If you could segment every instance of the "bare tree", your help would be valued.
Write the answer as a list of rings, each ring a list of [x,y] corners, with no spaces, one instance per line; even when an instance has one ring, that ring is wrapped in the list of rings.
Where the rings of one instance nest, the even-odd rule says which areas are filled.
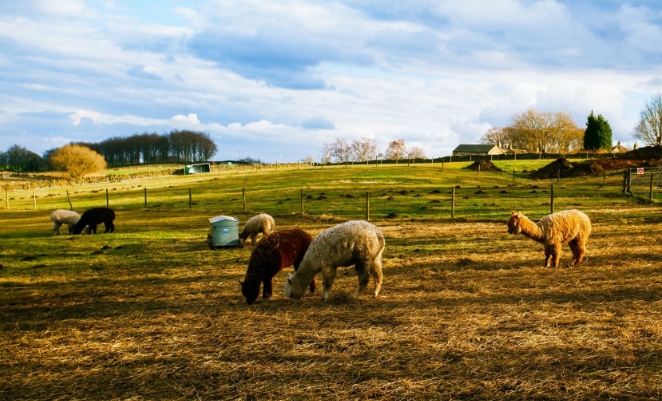
[[[321,159],[321,163],[324,165],[331,162],[331,156],[333,152],[333,144],[329,144],[325,143],[324,142],[323,147]]]
[[[345,139],[337,139],[332,145],[332,154],[336,159],[337,162],[342,163],[346,162],[350,160],[351,152],[351,147]]]
[[[354,160],[359,161],[368,161],[374,158],[377,150],[377,145],[376,140],[367,138],[363,138],[360,140],[354,140],[351,145],[351,150]]]
[[[385,155],[386,158],[392,160],[399,160],[407,155],[407,151],[405,141],[402,139],[398,139],[400,140],[390,142]]]
[[[513,117],[513,124],[508,130],[504,130],[508,136],[509,141],[515,148],[524,149],[530,152],[553,153],[569,152],[577,149],[579,138],[583,132],[576,124],[569,114],[562,112],[541,112],[531,108],[526,111]]]
[[[640,113],[640,120],[634,130],[632,136],[651,146],[662,146],[662,94],[656,94],[650,101],[646,103],[643,109]]]
[[[312,165],[314,162],[314,160],[312,156],[306,156],[303,160],[304,163],[307,164]]]
[[[512,147],[512,143],[513,135],[511,127],[491,127],[481,139],[481,143],[498,145],[501,149]]]
[[[427,157],[423,148],[419,146],[414,146],[408,150],[408,157],[412,159],[426,159]]]

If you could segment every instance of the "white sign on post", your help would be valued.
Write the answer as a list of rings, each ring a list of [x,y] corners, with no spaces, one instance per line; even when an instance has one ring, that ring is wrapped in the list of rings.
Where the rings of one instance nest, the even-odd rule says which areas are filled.
[[[637,174],[642,175],[640,174],[644,174],[644,168],[637,168]]]

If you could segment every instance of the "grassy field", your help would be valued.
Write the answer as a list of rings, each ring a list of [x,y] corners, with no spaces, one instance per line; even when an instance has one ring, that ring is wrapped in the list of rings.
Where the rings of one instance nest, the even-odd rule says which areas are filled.
[[[662,387],[662,208],[620,196],[620,174],[557,182],[528,180],[520,175],[480,173],[460,169],[467,163],[442,166],[397,166],[312,169],[167,178],[68,188],[76,210],[105,205],[105,188],[109,186],[110,204],[117,210],[116,234],[50,237],[50,210],[68,206],[62,187],[38,191],[38,210],[32,210],[31,192],[11,193],[10,209],[0,213],[0,399],[368,399],[660,399]],[[341,269],[328,305],[315,293],[294,304],[282,295],[283,272],[274,279],[274,298],[245,305],[238,283],[245,271],[250,249],[208,250],[205,240],[210,216],[233,213],[243,221],[263,210],[275,214],[278,229],[298,227],[315,234],[337,223],[365,215],[365,191],[371,192],[371,219],[386,234],[383,295],[353,300],[358,280],[350,267]],[[549,212],[549,185],[555,184],[557,210],[578,207],[595,222],[585,263],[580,268],[569,268],[570,251],[564,248],[559,269],[543,268],[543,247],[526,238],[507,235],[505,223],[511,209],[520,209],[535,219]],[[300,188],[315,198],[305,202],[307,215],[298,214]],[[456,219],[450,219],[450,187],[457,185]],[[246,187],[249,212],[243,212],[241,189]],[[189,209],[187,188],[191,188],[195,204]],[[148,187],[148,207],[144,209],[143,188]]]

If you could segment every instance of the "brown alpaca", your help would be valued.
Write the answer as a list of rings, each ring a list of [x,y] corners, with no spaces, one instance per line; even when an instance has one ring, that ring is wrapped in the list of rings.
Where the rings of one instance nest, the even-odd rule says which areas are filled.
[[[294,266],[294,270],[297,270],[312,240],[311,235],[300,229],[290,229],[272,233],[264,237],[253,250],[250,258],[244,282],[240,282],[246,302],[250,305],[258,298],[261,283],[263,283],[263,298],[269,298],[272,294],[272,280],[274,276],[287,266]],[[311,293],[315,290],[316,284],[314,278],[309,286]]]
[[[515,235],[520,233],[545,245],[545,266],[549,268],[551,259],[551,264],[556,268],[558,264],[559,256],[562,244],[568,243],[573,254],[572,265],[579,265],[586,252],[586,243],[592,228],[590,218],[585,214],[577,210],[568,210],[544,216],[538,223],[534,223],[520,212],[512,212],[507,224],[509,233]]]

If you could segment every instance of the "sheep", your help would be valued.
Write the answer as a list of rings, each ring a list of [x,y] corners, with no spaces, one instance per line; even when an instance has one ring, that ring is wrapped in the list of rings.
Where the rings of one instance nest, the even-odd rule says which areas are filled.
[[[254,249],[251,255],[245,277],[244,282],[240,281],[242,293],[246,299],[247,304],[251,305],[258,297],[261,283],[264,283],[263,294],[264,299],[270,298],[272,294],[272,278],[285,267],[293,265],[296,272],[312,240],[311,235],[300,229],[291,229],[272,233],[264,237]],[[316,285],[314,277],[310,284],[310,293],[314,292]]]
[[[53,211],[50,217],[53,224],[52,230],[54,235],[61,235],[60,228],[63,224],[68,224],[68,233],[72,235],[73,227],[82,217],[76,212],[63,209],[58,209]]]
[[[251,245],[255,247],[258,233],[263,233],[263,237],[274,231],[275,227],[275,221],[269,214],[259,214],[249,219],[246,223],[243,230],[239,236],[240,245],[243,247],[249,235],[251,238]]]
[[[550,267],[550,260],[555,269],[558,265],[558,260],[562,244],[568,243],[573,255],[571,266],[579,266],[586,252],[586,244],[592,228],[590,218],[580,210],[568,210],[544,216],[538,223],[534,223],[521,213],[512,211],[507,224],[509,233],[515,235],[520,233],[545,245],[545,267]]]
[[[324,230],[313,240],[300,265],[298,271],[294,274],[289,274],[285,286],[285,295],[295,300],[301,299],[308,284],[321,271],[323,278],[323,301],[328,301],[330,291],[335,279],[338,267],[346,267],[354,265],[358,275],[359,285],[356,297],[358,298],[367,285],[371,275],[375,283],[374,297],[378,296],[382,283],[382,273],[381,258],[385,245],[384,237],[381,231],[374,225],[365,221],[350,221]]]
[[[87,226],[89,226],[89,232],[96,234],[97,224],[104,223],[105,227],[105,233],[114,232],[114,224],[115,214],[112,209],[104,207],[94,208],[85,211],[76,225],[73,226],[73,234],[80,234],[83,229]]]

